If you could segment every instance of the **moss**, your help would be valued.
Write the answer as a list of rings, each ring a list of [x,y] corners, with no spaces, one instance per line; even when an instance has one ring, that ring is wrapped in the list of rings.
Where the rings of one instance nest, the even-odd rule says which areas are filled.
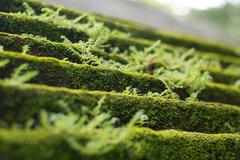
[[[231,85],[226,85],[218,83],[208,83],[208,87],[203,90],[202,91],[198,96],[199,99],[206,101],[218,102],[223,103],[227,103],[231,104],[240,105],[240,100],[239,102],[240,96],[240,91],[239,87],[229,86]]]
[[[30,49],[28,53],[28,54],[33,55],[44,57],[53,57],[61,60],[62,59],[66,58],[71,62],[77,63],[81,64],[81,58],[72,50],[70,45],[65,44],[56,42],[51,42],[51,41],[32,37],[24,35],[25,36],[19,35],[5,33],[1,33],[0,31],[0,44],[3,45],[5,50],[15,51],[17,52],[21,52],[24,45],[28,45]],[[229,84],[234,84],[240,77],[238,74],[226,73],[224,73],[221,71],[216,70],[208,68],[206,68],[202,70],[204,71],[208,71],[211,75],[213,78],[214,82],[224,83]],[[106,53],[99,51],[94,51],[93,49],[93,53],[98,56],[106,59],[110,59],[115,60],[119,62],[126,63],[124,60],[116,56],[110,56]]]
[[[4,48],[4,50],[8,50],[17,52],[21,52],[24,45],[28,45],[29,46],[29,50],[28,54],[33,55],[44,57],[53,57],[61,60],[62,59],[66,58],[71,62],[77,63],[81,64],[81,58],[71,49],[71,45],[55,42],[38,38],[36,38],[24,35],[25,36],[13,34],[3,33],[0,32],[0,43]],[[205,68],[204,71],[206,71],[210,72],[212,76],[214,81],[217,82],[223,83],[232,84],[240,78],[237,74],[223,73],[219,71],[213,69]],[[119,57],[115,56],[111,56],[104,52],[99,50],[93,49],[93,54],[94,54],[105,59],[109,59],[117,61],[117,62],[126,63],[125,60],[124,60]],[[234,60],[237,58],[233,58]]]
[[[36,19],[20,15],[14,14],[12,14],[0,13],[0,30],[1,32],[5,32],[17,34],[22,34],[24,33],[36,35],[44,37],[52,41],[62,42],[61,36],[63,35],[73,42],[77,42],[80,40],[86,41],[90,37],[87,33],[74,30],[74,29],[65,28],[60,26],[55,25],[49,22]],[[152,44],[154,42],[150,43],[146,40],[138,40],[133,38],[129,39],[123,39],[115,37],[110,37],[110,38],[109,42],[111,47],[117,47],[122,51],[129,48],[129,46],[135,46],[139,49],[142,49],[147,46]]]
[[[37,38],[25,35],[21,35],[4,33],[0,32],[0,44],[3,46],[5,51],[10,51],[21,52],[24,45],[30,46],[29,47],[29,51],[27,54],[39,56],[44,57],[53,57],[59,59],[64,59],[66,58],[71,62],[82,64],[81,59],[77,54],[82,54],[71,49],[74,47],[70,44],[67,44],[55,42],[39,38]],[[95,55],[99,57],[101,57],[107,60],[114,60],[121,63],[126,63],[126,61],[119,57],[110,55],[101,50],[97,49],[91,49],[91,52]]]
[[[147,160],[163,160],[167,159],[178,160],[192,159],[199,160],[213,159],[224,160],[226,159],[231,160],[239,159],[240,139],[239,134],[229,134],[211,135],[205,134],[174,131],[161,131],[157,132],[146,129],[137,129],[132,129],[132,136],[130,136],[125,140],[126,142],[115,147],[113,151],[105,154],[96,156],[92,155],[83,155],[75,151],[67,144],[65,139],[70,136],[76,138],[81,143],[83,143],[83,138],[76,133],[70,134],[55,133],[45,130],[26,131],[10,130],[1,130],[0,135],[0,153],[2,158],[11,160],[16,159],[26,159],[26,157],[30,159],[43,160],[60,159],[58,160],[77,159],[97,159],[102,160],[109,159],[109,160],[118,158],[120,160],[134,159],[138,160],[142,159]],[[131,147],[127,146],[125,143],[131,144]],[[9,135],[13,135],[10,139]]]
[[[205,58],[203,59],[211,60],[215,60],[219,61],[222,65],[223,69],[225,67],[223,66],[229,65],[233,63],[239,65],[240,65],[240,60],[239,56],[235,56],[226,54],[220,54],[217,52],[201,51],[195,50],[192,54],[195,56],[199,56]],[[169,50],[176,51],[176,50],[182,53],[186,53],[189,49],[187,48],[165,44],[163,42],[162,46],[163,48],[167,48]]]
[[[89,36],[84,32],[80,32],[73,29],[63,28],[59,28],[59,26],[54,25],[49,22],[40,21],[36,19],[31,18],[13,14],[9,15],[4,13],[0,13],[0,17],[2,20],[2,25],[1,23],[0,31],[12,33],[16,33],[18,34],[25,33],[42,36],[42,37],[46,37],[50,40],[55,41],[62,41],[61,36],[62,35],[66,36],[68,38],[72,41],[75,42],[79,42],[77,41],[82,40],[86,41],[87,40]],[[108,43],[110,43],[112,47],[116,47],[120,48],[120,51],[128,50],[130,46],[134,46],[139,49],[142,49],[146,47],[150,46],[155,42],[148,40],[139,38],[135,38],[131,37],[130,38],[118,37],[112,35],[110,38]],[[227,64],[231,63],[240,64],[240,60],[232,58],[233,55],[229,56],[221,56],[216,54],[200,52],[197,52],[194,54],[198,55],[203,56],[208,59],[214,59],[221,60],[224,64],[229,63]],[[97,55],[103,55],[102,51],[97,50],[93,52]],[[125,63],[127,63],[122,60],[119,59],[119,57],[116,57],[106,56]],[[175,48],[183,51],[187,49],[176,47]],[[171,45],[170,48],[174,48]],[[47,32],[46,28],[48,28]],[[109,51],[108,49],[105,50]]]
[[[123,72],[115,70],[100,68],[87,65],[71,64],[73,63],[58,60],[53,58],[38,57],[11,52],[1,52],[0,57],[2,59],[8,59],[12,62],[6,68],[2,69],[0,77],[4,77],[9,76],[13,69],[20,65],[24,63],[28,63],[30,67],[28,68],[31,70],[39,70],[39,75],[30,82],[49,85],[66,87],[76,89],[85,89],[94,90],[111,91],[115,91],[120,92],[125,90],[129,86],[139,89],[140,93],[144,94],[150,91],[160,93],[166,89],[165,84],[159,79],[157,79],[152,76],[146,74],[142,74]],[[209,83],[206,87],[201,93],[198,99],[202,100],[226,103],[236,105],[240,105],[240,97],[239,99],[240,92],[239,88],[229,86],[225,85],[220,85],[213,83]],[[186,92],[186,89],[176,90],[176,92],[183,98],[189,96]]]
[[[157,92],[161,92],[165,89],[165,85],[161,80],[153,78],[152,76],[141,74],[129,73],[113,70],[95,67],[87,65],[74,64],[69,62],[60,61],[54,58],[38,57],[11,52],[0,52],[0,59],[9,59],[11,62],[9,66],[1,70],[1,77],[8,76],[11,71],[19,65],[23,63],[28,63],[30,67],[28,68],[31,70],[39,70],[39,75],[31,81],[34,83],[41,83],[49,85],[57,86],[61,86],[78,89],[79,88],[85,88],[91,90],[95,90],[116,91],[120,92],[126,89],[126,87],[131,86],[139,89],[143,93],[147,93],[148,91]]]
[[[25,159],[47,160],[54,159],[64,160],[73,159],[96,159],[100,160],[111,159],[137,159],[141,160],[178,159],[240,159],[240,134],[214,134],[218,133],[240,133],[240,88],[232,86],[240,77],[237,73],[224,72],[213,68],[205,68],[201,70],[210,72],[214,82],[207,83],[205,88],[198,95],[198,99],[205,102],[185,100],[189,95],[186,88],[176,89],[175,91],[183,100],[169,99],[158,97],[142,96],[149,91],[161,93],[166,89],[165,83],[161,80],[149,75],[97,67],[82,64],[81,58],[72,50],[73,44],[62,43],[62,35],[74,42],[81,40],[86,41],[91,37],[86,32],[76,29],[55,25],[50,21],[41,20],[14,13],[25,10],[22,3],[27,2],[39,16],[43,7],[48,7],[55,9],[60,7],[37,2],[30,0],[0,0],[0,44],[3,45],[5,51],[0,51],[0,59],[9,59],[10,64],[0,69],[0,78],[9,77],[14,69],[25,62],[29,64],[29,70],[39,70],[39,75],[26,84],[19,82],[8,81],[8,79],[0,80],[0,159],[6,160]],[[85,155],[73,149],[67,141],[68,137],[76,138],[80,144],[87,141],[76,132],[56,132],[37,127],[40,122],[39,114],[43,110],[56,113],[65,113],[66,109],[61,104],[66,104],[75,114],[83,115],[82,106],[88,106],[90,110],[95,108],[102,97],[107,97],[100,109],[119,119],[119,126],[125,125],[138,111],[143,110],[149,119],[142,125],[151,129],[139,128],[131,128],[131,132],[125,141],[117,145],[109,153],[94,155]],[[221,44],[217,44],[194,38],[150,29],[140,25],[120,20],[107,18],[103,16],[93,15],[98,22],[102,22],[112,30],[117,29],[125,33],[129,32],[133,37],[118,36],[112,33],[107,44],[106,51],[95,49],[91,50],[94,55],[126,64],[127,62],[117,56],[112,56],[106,53],[111,51],[111,47],[117,47],[123,52],[129,49],[129,46],[134,46],[138,49],[143,49],[152,45],[155,40],[161,39],[164,43],[161,47],[175,51],[184,52],[189,48],[196,48],[195,56],[200,56],[208,60],[213,60],[220,63],[223,69],[232,64],[240,65],[240,56],[236,50]],[[72,20],[83,13],[62,9],[59,14],[65,15]],[[9,129],[12,125],[20,127],[32,120],[34,129],[23,130]],[[139,89],[139,95],[131,95],[124,93],[117,93],[125,90],[129,86]],[[48,38],[46,39],[25,35],[21,33],[25,33]],[[161,131],[152,130],[172,129],[188,131],[184,132],[171,130]],[[30,47],[26,55],[23,51],[26,45]],[[70,62],[60,60],[67,58]],[[204,132],[202,133],[189,133],[191,132]]]
[[[61,36],[63,35],[65,36],[73,42],[77,42],[80,40],[85,40],[85,41],[89,38],[87,34],[86,33],[77,31],[73,29],[62,28],[53,24],[49,22],[41,21],[37,19],[31,18],[24,16],[16,14],[14,14],[0,13],[0,31],[5,32],[11,33],[24,34],[23,33],[36,35],[48,38],[50,40],[60,42],[62,41]]]
[[[135,144],[137,148],[137,152],[134,153],[138,158],[135,159],[164,160],[166,159],[177,160],[195,159],[193,160],[205,160],[210,159],[215,160],[226,160],[224,159],[232,160],[239,159],[239,153],[240,145],[239,135],[230,134],[222,134],[212,135],[197,133],[182,132],[170,130],[171,131],[165,131],[155,132],[148,129],[137,129],[134,133],[134,142],[140,142]]]
[[[222,71],[224,70],[219,70],[208,68],[204,68],[203,71],[205,71],[209,72],[214,82],[226,84],[234,85],[235,82],[240,79],[240,75],[236,73],[226,72]]]
[[[128,122],[133,115],[140,110],[144,110],[144,113],[149,117],[149,121],[145,126],[154,129],[176,129],[188,131],[193,131],[209,133],[230,133],[240,131],[240,109],[235,106],[226,105],[215,103],[193,102],[187,102],[176,100],[168,100],[161,98],[156,98],[137,96],[131,96],[122,94],[103,92],[77,90],[73,90],[64,88],[59,88],[40,85],[30,85],[24,84],[20,86],[12,84],[0,83],[0,95],[1,99],[0,104],[1,108],[1,120],[10,124],[15,122],[24,123],[31,118],[36,118],[40,110],[44,109],[50,112],[61,112],[65,110],[58,103],[60,100],[68,104],[74,112],[81,113],[80,106],[88,106],[94,108],[101,97],[106,96],[106,99],[102,108],[102,111],[111,112],[112,116],[120,118],[122,124]]]
[[[184,35],[169,33],[162,31],[151,29],[141,25],[120,20],[116,19],[112,19],[105,17],[97,15],[92,15],[100,22],[104,22],[105,25],[111,29],[117,29],[124,32],[128,32],[132,34],[133,36],[152,40],[157,40],[161,39],[163,42],[171,44],[177,46],[181,46],[189,48],[195,48],[200,51],[216,52],[224,55],[239,56],[239,53],[235,50],[230,47],[223,44],[219,44],[214,42],[205,42],[205,40],[199,39]],[[14,0],[10,2],[5,3],[7,2],[5,0],[1,0],[0,3],[0,10],[6,12],[13,12],[24,11],[24,10],[21,4],[24,2],[28,2],[34,9],[38,15],[40,12],[41,8],[48,7],[55,9],[59,8],[56,6],[48,5],[29,0]],[[75,18],[82,15],[84,13],[72,11],[66,9],[62,9],[61,13],[68,16],[68,18]]]

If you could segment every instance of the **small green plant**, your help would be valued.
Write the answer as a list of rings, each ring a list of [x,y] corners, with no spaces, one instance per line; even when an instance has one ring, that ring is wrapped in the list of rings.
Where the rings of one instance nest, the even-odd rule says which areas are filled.
[[[237,80],[234,84],[234,86],[239,87],[240,87],[240,80]]]
[[[4,47],[0,45],[0,52],[3,52],[4,51]]]
[[[139,94],[139,90],[137,88],[127,87],[126,88],[122,93],[128,95],[138,96]]]
[[[82,106],[82,115],[77,114],[69,110],[69,109],[66,103],[61,103],[67,110],[67,114],[59,113],[48,113],[45,111],[41,111],[41,126],[38,126],[42,129],[46,129],[50,132],[61,134],[62,132],[66,135],[70,135],[74,133],[77,137],[70,136],[66,136],[66,140],[73,150],[85,155],[98,155],[106,153],[110,151],[116,147],[120,144],[124,144],[124,140],[129,136],[132,127],[133,128],[136,124],[140,125],[144,125],[149,120],[148,116],[144,115],[143,112],[138,112],[132,119],[129,123],[121,127],[115,127],[116,122],[118,122],[118,118],[112,117],[109,113],[105,113],[101,112],[101,108],[104,104],[105,96],[98,101],[97,106],[92,110],[87,107]]]
[[[22,2],[22,6],[25,8],[25,12],[23,13],[18,13],[20,14],[24,14],[28,16],[34,16],[35,15],[35,11],[34,10],[31,6],[30,7],[28,3],[24,2],[23,4]]]
[[[22,48],[22,54],[27,54],[30,50],[29,46],[28,45],[24,45]]]
[[[38,75],[38,71],[27,71],[29,66],[28,64],[21,64],[20,66],[15,69],[14,69],[13,73],[12,73],[10,78],[5,78],[0,80],[1,82],[5,82],[10,83],[19,84],[27,82],[31,80]],[[2,59],[4,60],[0,60],[0,68],[6,67],[10,62],[8,59]]]
[[[9,62],[9,60],[7,59],[4,59],[0,60],[0,68],[2,68],[6,66]]]

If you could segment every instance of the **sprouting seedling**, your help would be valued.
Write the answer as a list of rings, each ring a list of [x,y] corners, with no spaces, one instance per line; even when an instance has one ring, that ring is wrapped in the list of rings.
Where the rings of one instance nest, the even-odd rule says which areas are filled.
[[[30,50],[29,46],[28,45],[24,45],[22,48],[22,54],[27,54]]]
[[[63,40],[62,43],[67,44],[71,44],[72,45],[73,44],[66,36],[62,35],[59,37]]]
[[[89,14],[85,13],[80,16],[76,18],[72,21],[74,24],[78,23],[82,20],[88,16],[88,15]]]
[[[161,42],[159,39],[158,41],[157,41],[152,45],[151,46],[144,49],[144,54],[148,54],[158,47],[160,46]]]
[[[235,85],[233,86],[240,87],[240,79],[238,80],[233,84]]]
[[[21,14],[25,15],[30,16],[33,18],[35,18],[46,21],[50,21],[55,24],[59,26],[64,27],[71,29],[75,29],[78,31],[87,33],[89,36],[95,40],[95,45],[96,45],[100,48],[104,47],[106,45],[102,45],[106,42],[107,42],[111,34],[111,30],[102,23],[96,21],[94,17],[90,15],[84,14],[83,15],[72,20],[73,19],[68,19],[65,15],[61,14],[60,13],[62,9],[62,8],[55,10],[48,8],[43,8],[41,9],[42,13],[43,14],[39,15],[34,14],[34,11],[30,11],[30,7],[33,10],[29,5],[26,5],[28,9],[23,13]],[[79,23],[84,19],[87,21],[83,21],[86,23]]]
[[[106,99],[106,96],[105,96],[101,97],[102,98],[98,101],[97,105],[93,111],[93,115],[96,116],[101,113],[101,109]]]
[[[25,12],[21,14],[26,14],[28,16],[34,16],[35,15],[35,11],[34,10],[28,3],[24,2],[23,4],[22,2],[22,6],[25,8]]]
[[[116,37],[128,38],[131,37],[131,33],[129,33],[123,32],[115,29],[111,32],[111,36],[112,35]]]
[[[137,88],[133,88],[129,86],[130,87],[126,87],[126,89],[121,93],[128,95],[134,95],[135,96],[139,95],[139,90]]]
[[[8,63],[9,65],[10,60],[9,62],[9,59],[2,59],[4,60],[0,60],[0,68],[2,68],[6,66]]]
[[[25,70],[27,70],[29,65],[27,64],[23,64],[21,65],[17,68],[16,68],[12,74],[10,79],[9,80],[16,83],[24,83],[31,80],[32,79],[38,75],[38,71],[28,71],[24,73],[21,73]]]
[[[36,76],[38,75],[38,71],[25,71],[27,70],[29,65],[27,64],[23,64],[21,65],[15,69],[14,69],[13,73],[12,73],[10,78],[6,78],[0,80],[3,82],[14,83],[24,83],[31,80],[32,79]],[[8,59],[4,59],[0,61],[0,66],[1,68],[7,66],[7,65],[10,61]]]
[[[24,34],[20,34],[23,36],[35,38],[39,40],[45,40],[43,41],[48,40],[46,37],[41,37],[43,36],[35,35],[26,33],[22,33]]]

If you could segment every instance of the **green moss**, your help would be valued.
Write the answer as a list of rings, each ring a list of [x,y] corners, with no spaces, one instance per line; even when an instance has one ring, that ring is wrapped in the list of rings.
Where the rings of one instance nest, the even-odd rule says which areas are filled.
[[[73,137],[78,139],[79,143],[84,143],[84,139],[76,133],[69,134],[55,133],[45,130],[26,131],[12,130],[1,130],[0,135],[0,153],[3,158],[11,160],[16,159],[26,159],[26,157],[30,159],[43,160],[60,159],[58,160],[79,159],[95,159],[102,160],[109,159],[109,160],[118,158],[120,160],[136,159],[137,160],[143,159],[148,160],[163,160],[167,159],[178,160],[192,159],[197,160],[215,159],[224,160],[226,159],[231,160],[239,159],[240,139],[239,134],[227,134],[211,135],[205,134],[174,131],[163,131],[157,132],[146,129],[137,129],[132,129],[132,135],[127,138],[123,144],[119,144],[114,150],[105,154],[96,156],[92,155],[83,155],[72,149],[67,143],[65,139],[68,137]],[[131,144],[129,147],[126,143]]]
[[[72,89],[50,87],[41,85],[30,85],[24,84],[20,86],[6,83],[0,83],[0,97],[2,98],[0,102],[1,110],[1,120],[10,123],[18,122],[23,123],[33,117],[37,117],[40,110],[44,109],[50,112],[61,112],[65,110],[59,104],[59,100],[68,104],[74,112],[81,113],[80,106],[88,106],[94,108],[101,97],[106,96],[105,102],[102,107],[102,111],[111,112],[112,116],[120,118],[122,124],[127,123],[134,114],[140,110],[144,110],[144,112],[149,118],[148,122],[144,125],[153,129],[176,129],[188,131],[193,131],[209,133],[228,133],[240,131],[240,109],[235,106],[226,105],[215,103],[193,102],[187,102],[176,100],[168,100],[161,98],[155,98],[139,96],[131,96],[122,94],[94,91],[70,90]]]
[[[134,141],[140,142],[135,144],[138,150],[134,153],[139,157],[135,159],[163,160],[167,159],[176,160],[184,160],[188,159],[201,160],[214,159],[223,160],[227,159],[232,160],[239,159],[239,153],[240,145],[239,147],[240,142],[238,134],[221,134],[211,135],[198,133],[194,133],[173,131],[165,131],[155,132],[148,129],[137,129],[134,133]]]
[[[227,84],[234,85],[235,82],[240,79],[240,75],[236,73],[226,72],[225,72],[222,70],[213,69],[209,68],[206,68],[202,70],[205,71],[209,72],[214,82]]]
[[[92,15],[100,22],[104,22],[105,25],[111,29],[117,29],[124,32],[129,32],[132,36],[153,40],[157,40],[161,39],[163,42],[171,44],[177,46],[183,46],[189,48],[195,48],[200,51],[216,52],[224,55],[239,56],[239,53],[235,50],[230,47],[223,44],[219,44],[212,42],[205,42],[205,40],[199,39],[184,35],[176,34],[169,33],[157,30],[147,28],[147,27],[125,21],[120,20],[116,19],[112,19],[105,17],[97,15]],[[51,9],[55,9],[59,8],[56,6],[48,5],[39,3],[34,1],[26,0],[14,0],[10,2],[5,3],[7,2],[5,0],[1,0],[0,3],[0,10],[4,12],[15,12],[24,11],[24,7],[22,5],[23,1],[29,3],[31,7],[33,7],[37,14],[41,14],[41,8],[48,7],[53,8]],[[82,15],[84,13],[72,11],[65,9],[61,10],[61,14],[67,15],[68,18],[75,18]]]
[[[8,59],[12,62],[7,67],[1,70],[1,77],[8,76],[14,68],[23,63],[29,63],[29,70],[39,70],[39,75],[31,81],[34,83],[41,83],[49,85],[57,86],[61,86],[78,89],[79,88],[85,88],[91,90],[120,91],[126,90],[126,87],[131,86],[139,89],[143,93],[147,93],[148,91],[157,92],[162,92],[165,88],[164,83],[160,80],[148,75],[142,74],[129,73],[113,70],[95,67],[87,65],[73,64],[69,62],[62,61],[52,58],[38,57],[11,52],[0,52],[0,59]]]
[[[199,99],[206,101],[218,102],[222,103],[226,103],[238,105],[240,106],[240,100],[239,102],[240,96],[240,91],[239,87],[235,87],[233,86],[215,83],[208,83],[207,88],[206,88],[203,90],[201,92],[198,96]]]
[[[71,45],[56,42],[52,42],[48,40],[33,37],[25,35],[24,36],[20,35],[13,34],[3,33],[0,32],[0,43],[4,48],[4,50],[8,50],[17,52],[21,52],[24,45],[30,46],[29,47],[29,52],[26,54],[34,55],[42,57],[53,57],[61,60],[66,58],[71,62],[82,64],[81,59],[71,47]],[[223,73],[223,72],[216,70],[207,68],[203,70],[206,71],[210,72],[211,76],[212,76],[214,81],[217,82],[229,84],[234,84],[240,77],[238,74]],[[124,60],[116,56],[111,56],[106,53],[99,51],[93,50],[93,54],[94,54],[105,59],[108,59],[115,60],[118,62],[126,63]]]
[[[37,38],[25,35],[21,35],[4,33],[0,32],[0,44],[3,46],[5,51],[9,51],[22,52],[22,50],[23,46],[27,45],[29,48],[29,52],[27,52],[27,54],[39,56],[44,57],[53,57],[61,60],[66,58],[70,61],[72,62],[81,64],[81,57],[77,55],[82,53],[78,51],[76,54],[76,52],[73,48],[75,47],[70,44],[69,44],[54,42],[41,38]],[[101,50],[97,49],[91,49],[92,54],[97,55],[95,56],[101,57],[107,60],[114,60],[118,62],[125,63],[126,63],[126,61],[119,57],[110,55]]]
[[[228,65],[232,64],[233,63],[239,65],[240,65],[240,58],[237,56],[230,55],[226,54],[220,54],[217,52],[212,52],[206,51],[202,52],[204,51],[195,50],[192,54],[195,56],[203,57],[204,59],[211,60],[215,60],[219,61],[223,68]],[[178,50],[176,51],[182,52],[184,53],[188,51],[189,49],[187,48],[165,44],[163,42],[162,46],[163,48],[167,48],[169,51],[169,49],[173,51],[174,51]]]
[[[224,71],[229,65],[236,66],[240,65],[240,56],[236,50],[221,44],[217,44],[194,38],[150,29],[140,25],[124,21],[91,14],[98,22],[102,22],[112,30],[118,30],[115,34],[107,29],[106,35],[111,37],[104,44],[99,42],[103,47],[106,43],[105,51],[90,46],[92,54],[108,60],[113,60],[125,64],[129,63],[117,54],[108,54],[115,47],[126,53],[130,46],[136,47],[137,51],[153,45],[154,41],[160,39],[164,42],[161,46],[164,51],[185,53],[188,47],[198,50],[192,55],[205,58],[207,67],[202,68],[202,71],[208,71],[213,78],[213,82],[208,82],[203,90],[197,95],[198,99],[205,102],[185,100],[189,95],[190,85],[173,90],[183,100],[165,99],[155,92],[162,93],[167,87],[162,80],[148,74],[116,70],[112,68],[106,61],[107,68],[86,65],[82,64],[81,55],[83,51],[75,52],[74,44],[62,42],[64,36],[74,43],[80,40],[86,42],[95,36],[80,26],[74,28],[64,24],[69,22],[63,20],[63,25],[50,20],[18,14],[15,13],[26,11],[23,2],[27,2],[33,8],[37,15],[41,14],[41,8],[48,7],[55,10],[60,7],[37,2],[30,0],[0,0],[0,48],[5,48],[0,53],[0,60],[4,59],[0,72],[0,121],[0,159],[6,160],[25,159],[47,160],[54,159],[64,160],[75,159],[96,159],[100,160],[111,159],[137,159],[141,160],[190,159],[240,159],[240,136],[236,134],[214,134],[218,133],[240,133],[240,88],[232,85],[240,78],[239,74]],[[93,110],[103,96],[105,100],[100,109],[105,113],[109,113],[114,117],[119,118],[119,126],[126,125],[135,114],[141,110],[147,115],[148,120],[142,125],[151,129],[128,127],[131,131],[125,141],[115,146],[111,151],[97,154],[83,154],[72,147],[68,141],[68,137],[76,139],[80,144],[86,144],[88,134],[82,135],[78,132],[67,130],[63,132],[58,132],[52,128],[39,128],[40,120],[39,115],[43,110],[59,114],[65,114],[68,106],[73,113],[84,117],[86,114],[83,109],[86,106]],[[11,76],[15,69],[15,79],[22,76],[20,70],[24,70],[28,66],[28,70],[38,70],[39,74],[27,84],[22,83],[38,72],[33,72],[20,82],[4,78]],[[59,15],[65,15],[72,20],[84,14],[62,8]],[[10,126],[22,127],[33,122],[33,129],[9,129]],[[135,94],[128,94],[124,91],[128,86],[140,91]],[[213,133],[208,134],[184,132],[171,130],[163,131],[154,131],[149,129],[159,130],[166,129],[174,129],[194,132]],[[101,127],[97,125],[97,131],[102,132]],[[89,18],[85,17],[81,20],[87,22]],[[156,94],[160,97],[150,97]],[[109,138],[108,133],[104,136]],[[110,139],[114,144],[114,139]],[[153,93],[144,95],[149,92]],[[129,32],[130,36],[126,36]],[[26,34],[36,35],[31,36]]]
[[[31,34],[40,36],[45,37],[50,40],[55,41],[61,42],[62,41],[61,36],[63,35],[65,36],[73,42],[77,42],[80,40],[84,40],[86,41],[89,37],[85,34],[87,33],[77,31],[73,29],[62,28],[48,22],[41,21],[37,19],[31,18],[17,14],[12,14],[0,13],[0,31],[4,32],[20,34]]]
[[[22,50],[23,46],[27,45],[29,46],[29,50],[28,54],[33,55],[44,57],[53,57],[61,60],[62,59],[66,58],[70,61],[72,62],[82,64],[81,59],[71,47],[70,45],[56,42],[52,42],[48,40],[26,36],[4,33],[0,33],[0,44],[3,45],[4,49],[19,52],[23,51]],[[216,70],[207,68],[205,68],[204,71],[209,71],[215,82],[230,84],[234,84],[240,77],[238,74],[224,73],[221,71]],[[116,56],[111,56],[106,53],[99,51],[94,51],[93,49],[93,54],[97,55],[106,59],[110,59],[122,62],[124,63],[124,60]]]

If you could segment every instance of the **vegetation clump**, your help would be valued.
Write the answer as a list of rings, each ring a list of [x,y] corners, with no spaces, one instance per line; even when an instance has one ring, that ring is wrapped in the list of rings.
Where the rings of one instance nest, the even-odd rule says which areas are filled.
[[[240,57],[236,50],[223,45],[208,43],[192,38],[175,36],[159,31],[150,31],[139,25],[111,19],[97,15],[75,12],[67,9],[29,0],[13,0],[9,2],[0,0],[0,157],[7,160],[26,159],[46,160],[51,159],[101,159],[144,159],[148,160],[163,159],[239,159],[240,138],[238,134],[240,130]]]

